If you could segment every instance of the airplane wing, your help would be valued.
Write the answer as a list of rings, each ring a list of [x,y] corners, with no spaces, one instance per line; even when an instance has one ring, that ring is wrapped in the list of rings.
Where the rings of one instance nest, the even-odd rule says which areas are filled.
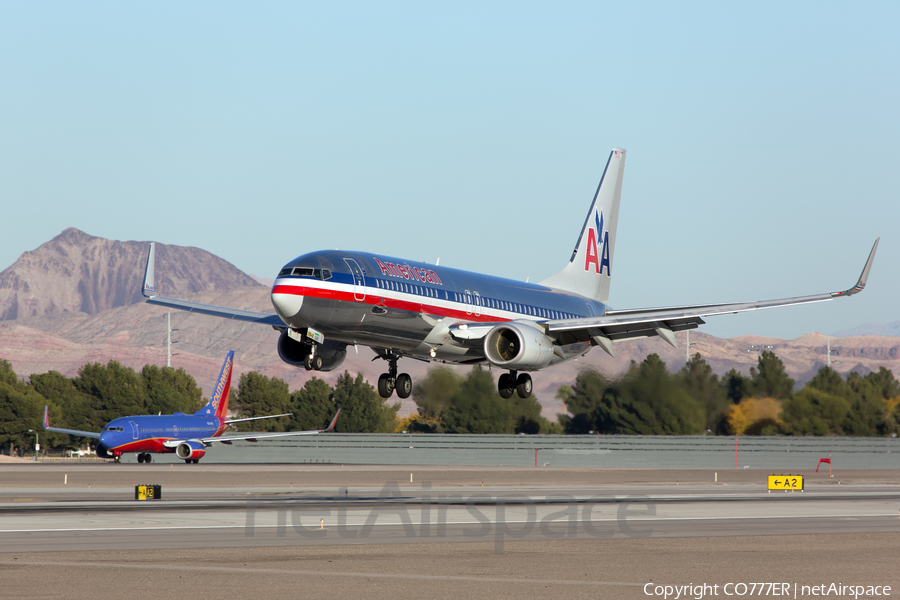
[[[205,304],[159,296],[155,294],[154,286],[155,256],[155,243],[151,241],[147,262],[142,293],[147,298],[146,303],[213,316],[268,325],[281,329],[286,326],[277,314],[244,310]]]
[[[851,296],[862,291],[865,287],[879,242],[879,237],[874,243],[859,279],[853,287],[843,291],[773,300],[749,302],[606,311],[603,316],[575,319],[550,320],[544,323],[549,336],[562,344],[591,341],[612,355],[612,341],[658,335],[677,348],[673,332],[696,328],[705,322],[702,317],[751,311],[777,307],[826,301],[839,297]]]
[[[310,435],[333,431],[341,410],[339,408],[327,429],[288,432],[266,433],[261,433],[232,436],[222,437],[212,437],[199,439],[205,444],[217,441],[228,444],[234,441],[244,440],[251,441],[256,441],[260,439],[302,435]]]
[[[44,430],[52,432],[62,433],[98,439],[100,438],[100,433],[90,432],[84,431],[50,427],[49,423],[48,406],[45,404],[45,408],[43,424]]]

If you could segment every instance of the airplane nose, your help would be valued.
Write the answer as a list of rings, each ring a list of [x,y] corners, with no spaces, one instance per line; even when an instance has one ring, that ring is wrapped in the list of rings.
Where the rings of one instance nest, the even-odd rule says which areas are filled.
[[[274,307],[278,315],[286,322],[299,313],[303,303],[303,296],[296,292],[293,286],[275,284],[272,290],[271,299]]]

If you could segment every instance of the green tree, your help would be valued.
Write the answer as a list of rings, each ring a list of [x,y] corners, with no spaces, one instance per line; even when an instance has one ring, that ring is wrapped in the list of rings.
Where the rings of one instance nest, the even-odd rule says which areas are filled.
[[[882,366],[877,372],[872,372],[866,375],[864,379],[875,387],[884,399],[891,399],[900,396],[900,384],[893,375],[892,371]]]
[[[758,369],[751,367],[751,383],[754,397],[770,397],[778,399],[790,398],[793,391],[794,380],[789,377],[780,358],[771,351],[766,350],[761,353],[758,359]]]
[[[462,433],[479,434],[483,433],[502,434],[514,433],[516,422],[516,415],[513,402],[502,398],[497,394],[493,378],[490,372],[477,367],[472,369],[459,388],[450,398],[443,417],[443,430],[449,433]]]
[[[884,389],[881,382],[876,378],[862,377],[852,371],[847,377],[847,386],[850,391],[848,400],[850,404],[850,411],[841,426],[845,434],[857,436],[866,436],[885,435],[895,431],[895,424],[893,419],[887,420],[886,407],[883,396]]]
[[[99,431],[101,427],[116,417],[145,414],[146,387],[143,378],[132,369],[112,360],[108,364],[90,363],[83,366],[73,383],[78,391],[90,397],[91,406],[93,410],[90,417],[91,427],[87,431]]]
[[[169,367],[159,367],[155,365],[145,365],[142,371],[146,389],[146,400],[145,411],[150,414],[172,414],[176,412],[182,412],[190,414],[197,412],[204,404],[201,391],[193,377],[182,368],[176,369]]]
[[[248,418],[291,413],[291,399],[287,384],[284,380],[274,377],[270,378],[255,371],[250,371],[241,375],[236,395],[234,397],[234,409],[241,418]],[[239,424],[239,428],[243,431],[257,431],[280,432],[286,431],[290,417],[285,417],[255,420]]]
[[[20,382],[8,361],[0,360],[0,446],[9,445],[20,448],[34,447],[35,437],[35,432],[41,433],[42,427],[43,407],[47,401],[30,386]],[[45,445],[50,437],[45,437]]]
[[[304,387],[292,393],[290,398],[293,415],[290,420],[289,425],[290,430],[305,430],[322,429],[328,426],[336,411],[333,396],[333,390],[324,380],[314,377],[305,383]]]
[[[785,433],[791,435],[814,435],[843,434],[842,425],[850,410],[850,403],[844,398],[810,387],[806,387],[791,398],[783,401],[781,417],[782,421],[781,430]]]
[[[100,432],[103,424],[98,421],[92,397],[80,392],[76,387],[73,380],[56,371],[51,371],[41,374],[31,374],[30,383],[36,392],[46,399],[49,406],[50,421],[53,426],[78,430]],[[56,438],[50,437],[50,442],[55,444],[50,446],[60,445],[72,447],[96,443],[96,439],[64,434],[53,434]]]
[[[745,376],[735,369],[730,369],[722,379],[722,385],[727,398],[734,404],[741,402],[745,398],[752,396],[752,387],[750,379]]]
[[[689,396],[700,403],[706,414],[706,428],[715,433],[725,433],[725,410],[733,404],[728,397],[725,390],[707,362],[697,352],[676,376],[676,381]]]
[[[9,384],[10,385],[14,385],[18,382],[18,378],[10,362],[5,359],[0,359],[0,382]]]
[[[688,394],[678,383],[677,379],[668,373],[664,362],[655,354],[651,354],[640,364],[633,362],[625,376],[611,382],[595,371],[582,371],[576,380],[576,384],[563,398],[568,410],[574,415],[570,419],[559,419],[567,433],[583,433],[592,430],[602,433],[633,434],[700,434],[703,430],[707,419],[702,405]]]
[[[565,434],[585,434],[596,429],[596,422],[604,396],[608,389],[612,389],[612,382],[600,372],[594,369],[581,369],[573,386],[561,386],[557,392],[556,397],[563,402],[571,416],[563,414],[557,416]]]
[[[417,406],[418,414],[425,419],[440,419],[448,406],[451,398],[460,388],[465,378],[454,369],[444,366],[430,368],[426,376],[417,381],[412,393],[413,398]]]
[[[846,398],[849,395],[850,391],[845,381],[838,373],[828,366],[823,366],[811,380],[807,382],[806,387],[810,387],[834,395]]]
[[[342,409],[341,415],[336,425],[335,430],[342,433],[387,433],[393,431],[397,412],[401,406],[400,401],[392,405],[387,405],[386,400],[380,397],[372,386],[366,381],[360,372],[354,379],[347,371],[339,376],[334,391],[334,405]]]

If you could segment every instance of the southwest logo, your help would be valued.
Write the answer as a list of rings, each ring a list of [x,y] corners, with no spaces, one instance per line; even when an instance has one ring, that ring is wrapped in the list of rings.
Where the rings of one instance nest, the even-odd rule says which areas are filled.
[[[588,228],[587,235],[588,235],[584,269],[586,272],[590,272],[593,264],[595,274],[602,274],[605,266],[607,276],[610,276],[609,237],[609,231],[604,229],[604,219],[602,210],[595,212],[595,226]]]

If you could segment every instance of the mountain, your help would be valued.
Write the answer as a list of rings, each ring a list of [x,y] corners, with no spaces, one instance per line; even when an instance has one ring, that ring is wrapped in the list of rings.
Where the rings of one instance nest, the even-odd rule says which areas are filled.
[[[896,321],[891,323],[877,323],[873,322],[864,324],[854,328],[837,332],[833,334],[836,337],[867,336],[879,336],[900,337],[900,321]]]
[[[70,228],[33,251],[26,252],[12,265],[0,273],[0,321],[77,312],[94,315],[106,310],[143,301],[141,289],[149,242],[122,242],[91,236],[75,228]],[[227,262],[203,250],[196,248],[157,244],[157,290],[167,296],[210,291],[223,292],[238,288],[259,285],[255,280]]]

